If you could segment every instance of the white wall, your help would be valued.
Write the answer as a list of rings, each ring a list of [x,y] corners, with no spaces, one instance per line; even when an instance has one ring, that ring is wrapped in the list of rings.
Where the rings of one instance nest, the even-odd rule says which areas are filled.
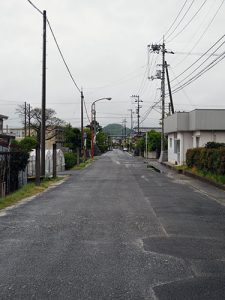
[[[172,164],[177,164],[181,165],[185,164],[186,158],[186,153],[188,149],[193,147],[192,141],[193,142],[192,136],[192,132],[178,132],[176,138],[174,133],[169,134],[168,137],[168,162]],[[180,162],[179,160],[178,153],[175,153],[175,146],[176,140],[180,140]],[[170,139],[172,139],[172,145],[171,147]]]
[[[225,143],[225,131],[195,131],[193,134],[193,146],[195,149],[196,145],[196,139],[197,135],[200,139],[199,142],[199,146],[202,147],[204,147],[207,142],[212,142]]]

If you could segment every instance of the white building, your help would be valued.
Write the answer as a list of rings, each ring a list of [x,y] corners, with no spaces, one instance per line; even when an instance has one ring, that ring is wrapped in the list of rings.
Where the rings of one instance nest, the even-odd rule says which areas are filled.
[[[188,149],[193,148],[200,147],[204,147],[207,142],[214,142],[225,143],[225,109],[197,109],[190,112],[178,112],[164,119],[164,129],[165,133],[168,137],[168,162],[174,164],[183,165],[186,161],[186,153]]]

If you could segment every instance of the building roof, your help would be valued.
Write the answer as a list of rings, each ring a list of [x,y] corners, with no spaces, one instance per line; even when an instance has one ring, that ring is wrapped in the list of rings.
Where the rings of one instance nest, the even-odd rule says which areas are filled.
[[[164,121],[164,125],[165,133],[169,133],[181,131],[214,130],[221,130],[225,131],[225,109],[196,109],[189,112],[177,112],[174,114],[167,117]]]
[[[0,113],[0,119],[8,119],[8,116],[2,115]]]

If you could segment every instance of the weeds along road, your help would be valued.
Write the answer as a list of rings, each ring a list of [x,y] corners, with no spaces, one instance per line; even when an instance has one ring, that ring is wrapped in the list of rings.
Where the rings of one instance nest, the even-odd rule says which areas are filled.
[[[38,196],[31,201],[12,209],[0,212],[0,299],[94,299],[98,300],[105,299],[173,299],[224,299],[225,291],[225,207],[181,181],[147,168],[143,161],[118,150],[114,150],[105,154],[86,169],[72,172],[72,176],[66,182]]]

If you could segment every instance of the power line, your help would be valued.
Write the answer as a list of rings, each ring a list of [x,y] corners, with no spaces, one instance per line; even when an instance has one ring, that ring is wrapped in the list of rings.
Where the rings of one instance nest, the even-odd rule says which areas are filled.
[[[173,30],[167,37],[168,38],[174,33],[184,19],[187,14],[190,10],[195,1],[196,0],[192,0],[192,1],[185,13],[181,19]]]
[[[215,66],[221,61],[225,58],[225,50],[220,56],[215,59],[209,64],[194,76],[187,81],[181,86],[172,91],[174,93],[178,92],[179,91],[185,87],[189,85],[200,77],[205,73],[211,69]]]
[[[59,46],[58,42],[54,33],[51,25],[49,20],[47,18],[47,23],[48,25],[54,40],[61,57],[65,66],[66,66],[66,68],[75,86],[80,93],[81,93],[81,89],[78,86],[69,68],[68,64],[67,64],[62,52]],[[35,6],[30,0],[27,0],[37,11],[43,15],[42,11]]]
[[[164,35],[165,37],[167,35],[170,30],[176,22],[183,10],[185,6],[188,1],[189,0],[186,0],[183,4],[181,8],[173,22],[169,28]]]
[[[207,58],[198,66],[188,75],[180,81],[180,83],[184,81],[189,77],[203,65],[209,58],[213,56],[213,54],[212,54]],[[224,45],[225,43],[224,41],[213,53],[215,53],[218,49],[222,47],[223,43]],[[224,52],[218,56],[216,60],[219,59]],[[176,86],[175,84],[174,88]]]
[[[175,38],[181,34],[191,23],[193,20],[198,14],[201,10],[208,0],[204,0],[204,1],[201,5],[199,9],[197,11],[188,22],[189,23],[186,23],[184,27],[170,40],[166,43],[168,43],[172,42]]]
[[[178,63],[175,65],[177,66],[181,64],[189,55],[193,54],[192,52],[196,47],[205,35],[207,32],[209,28],[212,24],[220,10],[225,1],[225,0],[222,0],[222,1],[217,9],[215,13],[211,19],[209,23],[204,30],[194,45],[184,58]]]
[[[85,111],[87,118],[89,122],[90,123],[91,123],[87,110],[87,108],[86,103],[84,98],[83,104],[84,102]]]
[[[27,0],[39,13],[43,15],[43,12],[39,9],[29,0]]]
[[[78,86],[69,68],[67,63],[66,62],[62,52],[60,48],[55,35],[52,28],[50,23],[48,19],[47,18],[47,22],[48,24],[53,37],[58,50],[63,61],[70,76],[75,86],[80,93],[81,93],[81,89]]]
[[[182,75],[186,72],[199,61],[206,55],[207,55],[208,52],[210,52],[210,50],[214,48],[225,36],[224,34],[220,39],[219,39],[205,52],[193,63],[181,73],[170,81],[172,82],[176,79]],[[208,58],[209,59],[212,55],[213,54],[215,53],[215,50],[213,53],[212,52]]]

